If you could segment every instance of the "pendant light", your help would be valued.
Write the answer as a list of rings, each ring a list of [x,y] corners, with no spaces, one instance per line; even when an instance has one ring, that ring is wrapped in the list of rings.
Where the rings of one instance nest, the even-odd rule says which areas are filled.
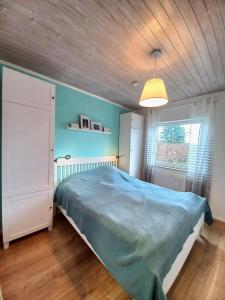
[[[144,107],[158,107],[164,105],[168,103],[168,98],[164,82],[161,78],[156,78],[156,61],[157,57],[161,55],[161,50],[159,49],[154,49],[151,54],[155,59],[155,67],[154,78],[146,81],[145,85],[140,98],[139,105],[143,106]]]

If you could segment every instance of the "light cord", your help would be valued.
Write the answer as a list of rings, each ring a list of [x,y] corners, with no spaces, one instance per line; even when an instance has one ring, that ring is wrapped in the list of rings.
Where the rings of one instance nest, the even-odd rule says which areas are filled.
[[[154,75],[154,79],[156,76],[156,54],[155,56],[155,66]]]

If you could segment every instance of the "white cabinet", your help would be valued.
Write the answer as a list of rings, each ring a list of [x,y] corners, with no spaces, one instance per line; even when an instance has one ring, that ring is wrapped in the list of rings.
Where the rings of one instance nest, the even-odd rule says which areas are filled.
[[[55,86],[51,84],[21,73],[7,68],[3,68],[3,77],[2,94],[3,98],[2,111],[2,138],[3,142],[2,151],[2,210],[3,240],[5,249],[8,245],[9,241],[33,232],[37,230],[52,226],[53,186],[53,181],[54,155],[53,151],[54,141],[54,118],[55,96]]]
[[[46,82],[27,75],[7,68],[3,68],[3,77],[2,98],[6,101],[12,101],[10,102],[46,109],[52,109],[52,97],[54,97],[55,89],[54,85],[50,84]]]
[[[120,115],[120,124],[119,147],[119,168],[125,171],[130,175],[139,178],[141,177],[142,164],[143,142],[143,132],[144,120],[143,116],[133,113],[126,113]]]

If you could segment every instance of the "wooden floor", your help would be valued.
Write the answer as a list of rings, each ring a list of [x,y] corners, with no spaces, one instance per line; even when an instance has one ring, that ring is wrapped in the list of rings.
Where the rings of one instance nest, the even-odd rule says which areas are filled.
[[[62,215],[57,215],[52,232],[44,231],[35,234],[12,243],[9,249],[4,251],[0,249],[0,280],[3,292],[4,300],[11,299],[15,300],[60,299],[72,299],[77,300],[82,299],[123,300],[130,299],[120,286],[105,269],[88,248],[71,226]],[[217,222],[210,228],[206,228],[203,238],[196,242],[192,251],[182,271],[177,279],[168,296],[168,300],[225,300],[225,224]]]

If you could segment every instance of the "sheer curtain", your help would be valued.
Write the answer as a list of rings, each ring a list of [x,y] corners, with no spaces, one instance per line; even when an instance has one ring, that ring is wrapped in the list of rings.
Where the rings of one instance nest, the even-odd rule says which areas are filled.
[[[210,186],[211,179],[212,175],[213,159],[214,137],[214,125],[215,103],[214,99],[209,100],[205,100],[192,104],[192,110],[191,119],[195,122],[200,123],[200,130],[197,144],[196,142],[196,138],[194,135],[194,131],[191,132],[187,167],[186,184],[185,190],[189,191],[204,197],[209,198]]]
[[[156,165],[157,144],[158,140],[158,129],[160,125],[160,110],[153,110],[148,112],[145,132],[144,145],[143,173],[142,179],[145,181],[150,182],[157,185],[179,191],[185,191],[185,179],[184,172],[172,169],[166,168],[162,168]]]
[[[159,111],[157,110],[152,110],[148,112],[146,125],[145,134],[144,154],[143,165],[143,180],[150,182],[153,182],[153,178],[155,165],[155,161],[157,148],[157,143],[158,125],[160,120],[159,115]]]

